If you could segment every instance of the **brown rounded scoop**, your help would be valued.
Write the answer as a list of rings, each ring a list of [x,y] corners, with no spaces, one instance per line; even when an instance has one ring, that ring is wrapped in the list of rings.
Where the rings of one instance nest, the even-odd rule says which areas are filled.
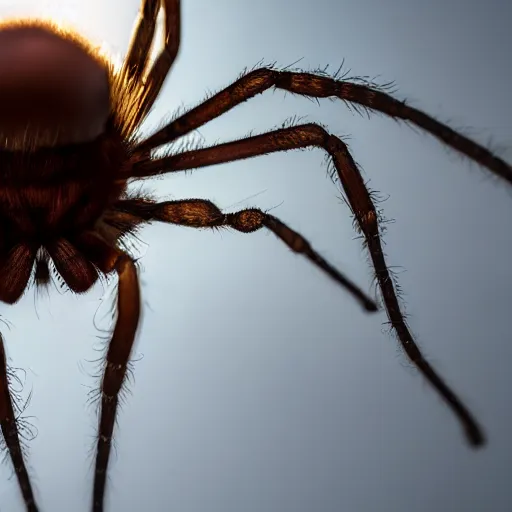
[[[65,39],[41,27],[10,27],[0,30],[0,136],[7,145],[16,138],[16,146],[22,140],[45,141],[44,145],[57,145],[92,140],[102,133],[109,113],[109,85],[107,71],[101,64],[76,43]]]

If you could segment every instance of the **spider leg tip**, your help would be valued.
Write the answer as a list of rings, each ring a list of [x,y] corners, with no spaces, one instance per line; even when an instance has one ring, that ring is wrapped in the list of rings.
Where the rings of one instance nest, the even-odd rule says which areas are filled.
[[[467,431],[468,440],[472,448],[477,449],[484,447],[487,443],[487,440],[484,434],[479,428],[475,430],[471,430]]]
[[[378,311],[378,307],[376,303],[372,300],[365,299],[364,304],[363,304],[366,311],[371,312],[376,312]]]

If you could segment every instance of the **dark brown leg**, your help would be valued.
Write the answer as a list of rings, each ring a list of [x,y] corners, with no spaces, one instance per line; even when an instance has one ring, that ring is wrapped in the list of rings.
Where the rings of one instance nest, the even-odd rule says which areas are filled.
[[[143,0],[138,23],[123,66],[121,83],[143,83],[143,93],[140,104],[133,115],[133,126],[137,126],[142,119],[147,115],[159,93],[162,85],[177,55],[180,41],[180,0]],[[154,39],[157,17],[161,6],[163,6],[165,18],[165,27],[164,46],[153,65],[148,70],[150,49]]]
[[[366,110],[381,112],[393,118],[408,121],[427,131],[444,143],[485,167],[495,174],[512,184],[512,170],[511,166],[484,147],[436,120],[423,112],[407,105],[406,102],[397,100],[373,84],[357,83],[341,80],[318,74],[281,71],[265,68],[261,68],[247,74],[223,90],[172,122],[139,144],[137,151],[143,153],[173,141],[210,121],[250,98],[272,87],[315,98],[335,97]]]
[[[123,65],[123,69],[122,73],[127,81],[135,80],[140,82],[146,70],[150,50],[154,37],[157,16],[161,5],[161,0],[142,0],[138,22]]]
[[[9,387],[9,377],[3,338],[0,333],[0,426],[6,447],[10,456],[14,470],[23,498],[27,512],[37,512],[38,508],[36,504],[32,488],[24,460],[18,425],[18,420],[15,415],[11,394]]]
[[[145,116],[149,111],[153,105],[168,74],[177,56],[179,48],[181,35],[180,32],[180,0],[163,0],[165,20],[165,27],[164,46],[146,77],[147,92],[141,107],[141,117]]]
[[[304,237],[287,226],[277,218],[262,211],[254,208],[228,214],[224,214],[215,204],[208,200],[194,199],[153,203],[139,199],[119,201],[115,206],[116,210],[128,213],[136,218],[148,221],[153,220],[199,228],[230,227],[244,233],[250,233],[265,227],[271,231],[287,245],[293,251],[303,255],[312,263],[352,294],[367,311],[376,312],[377,307],[374,301],[367,296],[364,292],[319,255]]]
[[[410,332],[400,308],[392,278],[387,267],[383,254],[378,214],[360,173],[346,145],[338,137],[331,135],[318,125],[306,124],[282,129],[256,136],[207,148],[185,152],[158,159],[145,161],[135,165],[130,176],[151,176],[213,165],[276,152],[315,146],[322,148],[331,156],[337,176],[341,183],[358,228],[363,235],[375,270],[375,275],[380,288],[390,323],[408,357],[428,381],[437,391],[459,419],[464,429],[469,443],[475,447],[485,443],[483,432],[472,415],[462,402],[438,375],[422,355]]]
[[[119,277],[118,286],[117,319],[114,331],[107,351],[100,395],[101,407],[98,434],[94,481],[92,511],[97,512],[103,512],[107,472],[120,393],[125,378],[138,324],[140,312],[140,291],[137,273],[134,262],[126,255],[122,254],[117,256],[117,260],[113,259],[117,253],[112,249],[107,258],[106,267],[114,268]]]

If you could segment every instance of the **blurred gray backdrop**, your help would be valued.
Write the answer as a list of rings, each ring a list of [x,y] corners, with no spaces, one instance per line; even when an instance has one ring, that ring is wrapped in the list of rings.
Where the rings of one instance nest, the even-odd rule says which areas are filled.
[[[408,362],[384,327],[385,315],[367,316],[347,295],[271,235],[203,232],[163,225],[151,226],[142,232],[144,317],[136,349],[135,382],[120,416],[108,490],[109,511],[241,512],[510,511],[512,459],[510,398],[512,349],[509,332],[512,272],[510,268],[512,195],[506,187],[427,136],[379,115],[369,119],[349,111],[343,104],[324,100],[321,105],[270,90],[199,130],[194,137],[212,143],[268,130],[296,113],[326,124],[333,133],[346,137],[372,188],[382,192],[386,217],[396,220],[386,234],[388,261],[398,271],[412,327],[429,359],[463,397],[486,428],[490,445],[478,452],[470,451],[454,418]],[[148,133],[181,106],[195,106],[208,90],[217,91],[262,59],[285,66],[301,58],[299,66],[310,69],[327,65],[334,72],[342,62],[355,74],[397,81],[398,96],[488,143],[512,162],[510,30],[512,7],[499,0],[290,1],[184,0],[182,51],[145,128]],[[25,392],[34,391],[27,411],[40,433],[30,445],[30,465],[43,512],[88,511],[91,493],[96,408],[86,406],[88,389],[97,387],[94,360],[101,345],[95,325],[106,329],[112,290],[99,285],[87,296],[76,297],[52,287],[49,296],[29,291],[17,306],[0,308],[11,328],[2,327],[12,365],[26,369]],[[228,212],[253,205],[268,209],[305,235],[321,253],[369,290],[372,278],[348,211],[327,175],[321,150],[267,156],[166,178],[149,186],[163,198],[209,197]],[[69,22],[122,58],[138,11],[138,0],[20,1],[0,1],[0,16],[49,14]],[[9,512],[22,511],[20,494],[6,464],[0,470],[0,509]]]

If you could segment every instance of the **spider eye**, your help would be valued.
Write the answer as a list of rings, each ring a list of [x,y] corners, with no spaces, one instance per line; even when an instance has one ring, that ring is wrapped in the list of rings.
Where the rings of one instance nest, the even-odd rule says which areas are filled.
[[[28,26],[14,26],[0,29],[0,141],[5,147],[19,146],[21,140],[35,147],[83,142],[94,139],[103,132],[109,112],[109,83],[107,71],[103,65],[76,42],[42,27]]]

